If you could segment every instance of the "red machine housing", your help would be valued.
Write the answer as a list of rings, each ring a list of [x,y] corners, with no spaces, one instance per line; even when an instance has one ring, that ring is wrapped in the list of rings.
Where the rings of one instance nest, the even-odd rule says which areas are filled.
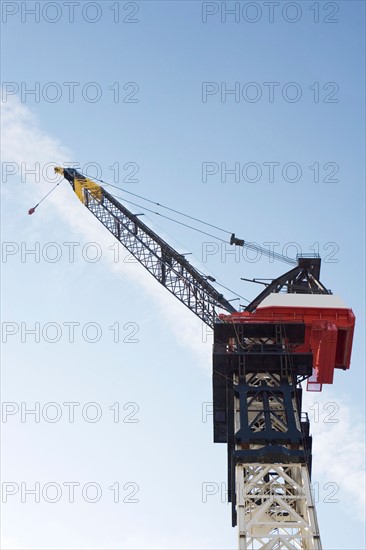
[[[254,312],[241,312],[219,316],[223,321],[233,323],[266,323],[297,322],[302,321],[305,325],[305,337],[303,342],[298,344],[292,352],[298,353],[311,352],[313,356],[313,375],[307,380],[307,390],[312,391],[321,391],[323,384],[333,384],[334,368],[346,370],[350,368],[350,363],[355,322],[355,317],[352,310],[346,307],[338,297],[333,295],[313,294],[296,294],[272,293],[260,303]]]

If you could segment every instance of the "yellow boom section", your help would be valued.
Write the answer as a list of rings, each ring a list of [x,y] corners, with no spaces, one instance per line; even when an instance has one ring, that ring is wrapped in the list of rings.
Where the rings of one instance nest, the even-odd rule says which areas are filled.
[[[75,193],[83,204],[85,204],[85,196],[83,190],[87,189],[93,197],[100,201],[102,197],[102,190],[100,186],[91,180],[85,177],[76,178],[76,176],[73,180],[73,189]],[[64,176],[64,169],[60,167],[55,167],[54,171]]]

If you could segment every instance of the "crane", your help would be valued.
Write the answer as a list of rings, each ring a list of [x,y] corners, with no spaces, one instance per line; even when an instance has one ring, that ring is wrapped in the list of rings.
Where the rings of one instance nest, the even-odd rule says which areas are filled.
[[[213,330],[213,423],[214,441],[227,444],[228,474],[228,499],[231,504],[233,527],[238,526],[238,545],[240,550],[299,549],[320,550],[322,546],[311,488],[312,440],[308,416],[302,412],[302,381],[307,380],[309,391],[321,391],[322,385],[333,383],[334,369],[349,369],[355,320],[352,310],[320,282],[321,259],[317,256],[299,256],[296,266],[271,282],[243,311],[237,311],[232,304],[210,284],[215,279],[203,275],[180,254],[100,185],[72,168],[55,167],[55,171],[66,179],[81,202],[152,275],[163,286]],[[232,234],[231,244],[241,246],[246,243]]]

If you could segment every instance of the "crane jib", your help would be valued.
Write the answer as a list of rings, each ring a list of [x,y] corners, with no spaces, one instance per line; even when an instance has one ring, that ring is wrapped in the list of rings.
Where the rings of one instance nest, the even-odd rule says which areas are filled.
[[[216,309],[221,309],[231,313],[237,312],[230,302],[207,281],[206,277],[200,274],[188,261],[184,256],[180,254],[135,215],[106,191],[103,187],[71,168],[55,168],[55,171],[61,174],[68,180],[79,199],[138,261],[166,288],[208,325],[212,327],[217,319]]]

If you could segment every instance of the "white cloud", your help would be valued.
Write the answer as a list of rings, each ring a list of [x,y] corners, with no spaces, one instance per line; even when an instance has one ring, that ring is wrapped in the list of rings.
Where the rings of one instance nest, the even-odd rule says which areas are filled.
[[[14,97],[2,105],[2,157],[5,162],[14,162],[20,167],[23,162],[29,167],[33,167],[37,161],[42,166],[52,163],[65,166],[70,159],[76,156],[56,139],[48,135],[40,126],[36,118],[30,110]],[[196,356],[198,364],[206,369],[210,369],[211,361],[210,357],[211,351],[210,341],[203,343],[201,335],[206,333],[206,329],[200,321],[186,308],[177,302],[171,294],[154,280],[148,272],[139,264],[119,262],[115,264],[112,254],[106,257],[110,267],[118,276],[122,275],[128,278],[131,285],[137,286],[144,291],[155,304],[158,312],[162,313],[167,320],[180,345],[191,350]],[[79,202],[71,193],[66,193],[60,185],[60,190],[51,195],[47,200],[52,206],[60,217],[72,227],[80,236],[90,241],[96,242],[105,250],[115,243],[114,237],[102,228],[99,223]],[[24,194],[29,197],[29,205],[33,206],[52,186],[50,182],[45,183],[42,179],[37,184],[32,177],[28,179],[33,183],[24,189]],[[33,216],[49,216],[48,210],[39,208]]]
[[[319,481],[323,486],[327,483],[336,483],[339,487],[339,491],[331,498],[338,499],[344,504],[346,501],[348,505],[343,507],[352,515],[357,514],[362,521],[365,517],[365,493],[363,489],[365,485],[365,427],[364,422],[355,408],[346,397],[336,394],[333,388],[324,385],[322,394],[305,392],[303,410],[308,411],[313,439],[313,481]],[[320,498],[329,497],[333,487],[329,486],[329,491],[324,491]]]

